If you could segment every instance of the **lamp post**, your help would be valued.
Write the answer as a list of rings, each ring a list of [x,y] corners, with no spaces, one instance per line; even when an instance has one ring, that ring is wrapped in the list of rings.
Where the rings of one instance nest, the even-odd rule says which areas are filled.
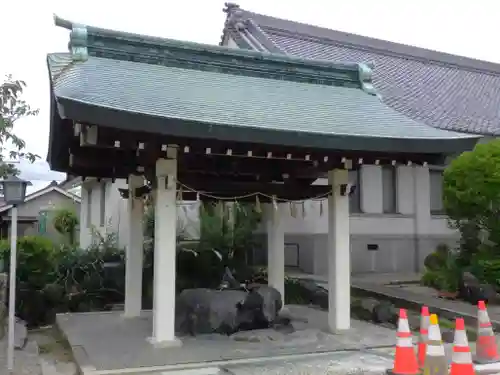
[[[12,205],[11,214],[11,231],[10,238],[11,242],[10,251],[9,288],[8,332],[7,363],[7,369],[9,373],[13,373],[14,365],[14,338],[15,316],[16,292],[16,280],[17,258],[17,205],[24,202],[25,199],[27,186],[32,184],[30,182],[21,179],[15,176],[11,176],[0,181],[3,190],[4,200],[8,205]]]

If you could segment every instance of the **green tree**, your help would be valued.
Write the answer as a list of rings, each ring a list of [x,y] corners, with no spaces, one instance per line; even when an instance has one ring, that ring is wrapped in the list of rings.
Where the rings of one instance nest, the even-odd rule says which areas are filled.
[[[76,214],[72,209],[63,208],[58,210],[57,210],[54,216],[53,221],[54,228],[62,235],[67,239],[70,245],[75,245],[75,232],[79,222],[78,218]]]
[[[246,263],[247,251],[254,246],[253,235],[261,219],[261,214],[257,212],[253,204],[227,203],[219,202],[215,204],[206,203],[200,206],[199,216],[200,222],[200,237],[198,247],[200,251],[212,250],[220,254],[222,262],[236,268]]]
[[[18,174],[19,170],[12,163],[6,162],[5,158],[9,157],[9,160],[16,160],[23,159],[34,162],[39,156],[29,152],[25,151],[26,145],[25,141],[14,134],[14,124],[19,120],[23,118],[38,115],[39,109],[33,109],[22,97],[23,91],[26,87],[26,82],[19,80],[14,80],[11,75],[8,75],[0,86],[0,176],[4,177],[9,174]]]
[[[464,153],[454,160],[446,170],[444,174],[443,194],[445,210],[453,227],[459,229],[462,235],[462,249],[467,251],[469,259],[471,254],[478,251],[479,246],[487,246],[490,250],[500,249],[500,139],[483,144],[478,144],[473,151]],[[470,248],[463,249],[466,242]]]

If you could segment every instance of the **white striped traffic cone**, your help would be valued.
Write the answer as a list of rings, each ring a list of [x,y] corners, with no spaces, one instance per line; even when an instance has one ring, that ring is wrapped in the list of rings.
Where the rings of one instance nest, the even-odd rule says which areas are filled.
[[[400,309],[398,325],[396,349],[393,368],[387,371],[388,374],[395,375],[415,375],[419,373],[417,358],[414,349],[412,339],[412,334],[410,329],[406,309]]]
[[[455,324],[454,344],[453,345],[452,361],[450,371],[450,375],[474,375],[475,373],[474,366],[472,360],[472,356],[468,342],[465,326],[464,319],[462,318],[457,318]]]
[[[423,368],[425,361],[427,341],[428,341],[429,315],[430,317],[428,306],[423,306],[421,310],[420,330],[420,334],[418,346],[418,360],[420,368]]]
[[[426,352],[426,356],[424,364],[423,373],[425,375],[448,375],[448,366],[442,341],[440,329],[438,323],[438,319],[436,314],[432,314],[430,317],[430,323],[428,333],[428,338]]]
[[[495,336],[484,301],[478,301],[478,336],[476,344],[476,352],[475,361],[479,363],[492,363],[500,361],[500,356],[498,352],[496,340]]]

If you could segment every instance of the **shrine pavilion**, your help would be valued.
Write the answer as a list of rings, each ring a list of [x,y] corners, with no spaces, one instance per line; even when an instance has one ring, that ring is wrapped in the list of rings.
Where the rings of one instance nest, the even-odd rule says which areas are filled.
[[[411,119],[384,104],[372,83],[372,68],[365,64],[345,64],[172,40],[103,29],[74,23],[56,17],[55,24],[70,30],[69,52],[49,54],[47,60],[50,78],[51,118],[48,161],[52,169],[77,176],[118,179],[128,178],[129,193],[128,217],[130,228],[126,262],[126,284],[125,317],[139,316],[141,309],[143,238],[142,231],[143,195],[152,189],[155,207],[154,287],[152,343],[166,345],[179,343],[175,335],[176,233],[178,200],[243,197],[268,203],[271,224],[268,263],[269,283],[284,293],[284,237],[278,214],[285,202],[328,196],[328,241],[329,329],[334,332],[350,328],[350,252],[348,196],[353,188],[348,182],[348,171],[364,164],[385,165],[411,165],[423,170],[429,165],[443,164],[446,157],[472,149],[478,137],[435,128]],[[314,185],[313,181],[328,175],[329,186]]]

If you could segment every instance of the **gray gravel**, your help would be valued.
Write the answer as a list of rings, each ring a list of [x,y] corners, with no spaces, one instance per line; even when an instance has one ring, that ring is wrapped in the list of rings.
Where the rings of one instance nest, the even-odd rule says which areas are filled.
[[[38,345],[33,341],[29,341],[23,350],[15,350],[14,369],[14,375],[41,375],[41,370],[39,362]],[[6,356],[7,352],[7,344],[6,339],[0,340],[0,374],[7,374],[7,360]]]

